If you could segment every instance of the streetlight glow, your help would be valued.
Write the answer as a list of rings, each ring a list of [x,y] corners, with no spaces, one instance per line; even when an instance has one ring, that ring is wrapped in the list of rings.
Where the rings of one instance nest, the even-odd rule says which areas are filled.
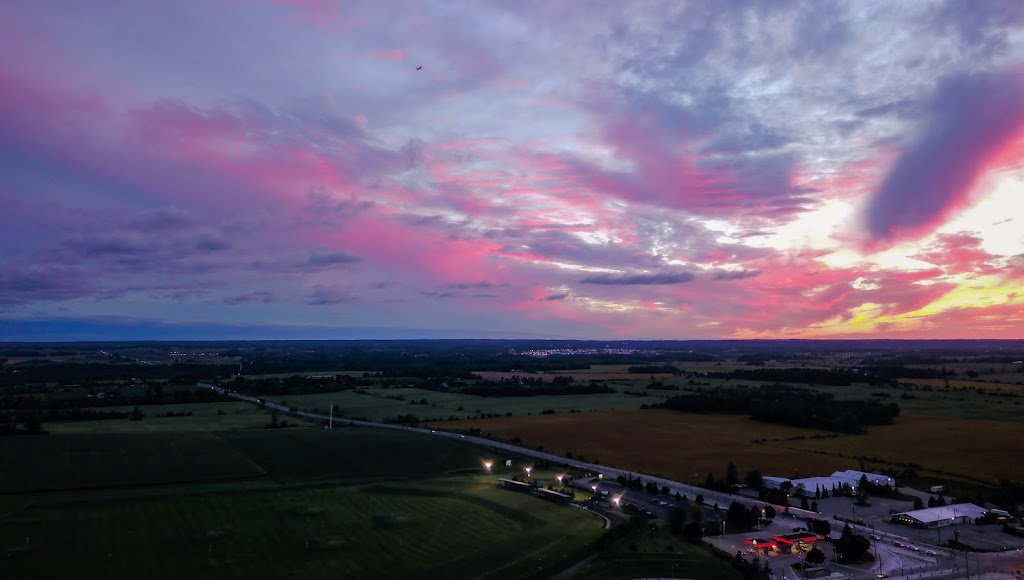
[[[483,462],[483,464],[487,472],[491,472],[492,466],[493,466],[493,462],[491,460],[487,460]]]
[[[531,475],[532,467],[528,466],[529,467],[525,467],[524,469],[528,477],[532,476]]]

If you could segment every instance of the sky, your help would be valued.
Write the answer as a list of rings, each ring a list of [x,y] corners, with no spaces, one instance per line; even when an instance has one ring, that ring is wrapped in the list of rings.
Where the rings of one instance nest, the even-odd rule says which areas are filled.
[[[12,0],[0,5],[0,340],[514,337],[601,339],[828,338],[1024,338],[1024,3],[1012,1],[686,1],[177,0],[173,2]]]

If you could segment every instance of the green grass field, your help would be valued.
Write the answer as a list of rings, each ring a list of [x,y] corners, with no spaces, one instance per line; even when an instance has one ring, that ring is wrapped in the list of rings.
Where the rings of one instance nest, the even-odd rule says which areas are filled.
[[[210,433],[183,432],[179,433],[163,433],[64,435],[0,438],[0,493],[149,485],[261,477],[264,472],[247,457],[219,436]]]
[[[662,526],[653,532],[643,531],[634,534],[601,555],[571,577],[575,580],[610,580],[624,578],[662,578],[679,577],[700,580],[738,580],[743,576],[725,560],[714,555],[708,545],[689,544],[679,536],[675,536]]]
[[[399,431],[354,427],[340,427],[333,430],[319,429],[290,429],[235,431],[220,434],[226,441],[275,479],[292,482],[332,480],[356,481],[393,478],[399,479],[431,476],[457,470],[478,469],[490,452],[455,440]]]
[[[149,405],[139,407],[145,416],[142,421],[132,421],[125,419],[90,421],[66,421],[45,423],[44,427],[49,433],[58,434],[135,433],[179,432],[192,431],[219,431],[235,429],[255,429],[262,428],[271,421],[269,414],[256,406],[245,402],[220,402],[212,403]],[[130,406],[124,407],[104,407],[104,411],[130,412],[135,408]],[[176,417],[165,417],[166,412],[177,413],[192,413],[192,416]],[[223,411],[223,416],[217,411]]]
[[[498,488],[495,474],[484,474],[481,460],[502,458],[460,441],[407,432],[345,426],[331,430],[314,428],[237,430],[218,433],[178,432],[59,435],[0,438],[0,554],[5,578],[310,578],[411,577],[419,578],[528,577],[572,564],[563,557],[582,554],[601,533],[601,521],[590,514]]]
[[[483,414],[517,415],[538,414],[546,410],[553,410],[560,413],[572,410],[589,411],[638,409],[643,404],[656,402],[665,396],[659,393],[650,397],[639,397],[618,393],[523,397],[483,397],[413,388],[366,389],[369,394],[359,394],[349,391],[332,393],[270,398],[275,401],[283,400],[290,406],[302,409],[318,409],[325,413],[332,403],[338,406],[342,414],[349,417],[363,417],[378,421],[390,417],[412,413],[421,419],[471,418]],[[404,401],[385,398],[403,396]],[[418,404],[422,400],[426,400],[427,405]]]
[[[441,479],[427,484],[403,484],[385,488],[319,487],[284,491],[121,502],[36,509],[0,521],[0,548],[8,552],[4,575],[14,578],[186,578],[460,578],[480,576],[504,567],[499,577],[523,577],[541,561],[581,547],[600,535],[600,521],[587,513],[500,489],[496,485]]]

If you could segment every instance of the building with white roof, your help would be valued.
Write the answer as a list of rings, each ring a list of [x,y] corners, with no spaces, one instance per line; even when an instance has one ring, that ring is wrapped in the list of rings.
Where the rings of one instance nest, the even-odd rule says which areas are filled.
[[[895,514],[891,518],[894,523],[900,523],[916,527],[929,528],[942,527],[959,523],[972,523],[987,513],[985,508],[969,503],[962,503],[935,507]]]

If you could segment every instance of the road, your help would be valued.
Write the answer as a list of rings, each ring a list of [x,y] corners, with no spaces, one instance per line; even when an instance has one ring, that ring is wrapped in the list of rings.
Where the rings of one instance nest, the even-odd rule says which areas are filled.
[[[333,422],[341,425],[360,426],[404,431],[461,440],[481,446],[600,474],[613,481],[620,476],[636,478],[654,482],[659,488],[668,487],[672,495],[678,493],[689,498],[702,494],[706,507],[716,506],[726,509],[734,500],[747,507],[764,507],[768,503],[748,497],[709,490],[688,484],[634,471],[582,461],[489,439],[438,430],[333,417]],[[878,540],[873,541],[873,548],[879,556],[880,568],[888,577],[941,578],[965,578],[963,552],[947,557],[949,550],[894,534],[872,529],[864,525],[850,524],[854,529],[866,536],[877,535]],[[1011,571],[1024,568],[1024,556],[1017,552],[1000,554],[969,554],[972,576],[980,569],[988,571]],[[273,410],[320,422],[332,420],[328,415],[292,410],[285,406],[209,384],[199,383],[198,386]],[[874,578],[875,571],[857,574],[848,568],[847,576],[858,578]],[[819,512],[819,518],[838,523],[833,516],[847,513]],[[783,506],[774,506],[781,516],[784,510]],[[937,557],[927,554],[928,549],[937,552]]]

